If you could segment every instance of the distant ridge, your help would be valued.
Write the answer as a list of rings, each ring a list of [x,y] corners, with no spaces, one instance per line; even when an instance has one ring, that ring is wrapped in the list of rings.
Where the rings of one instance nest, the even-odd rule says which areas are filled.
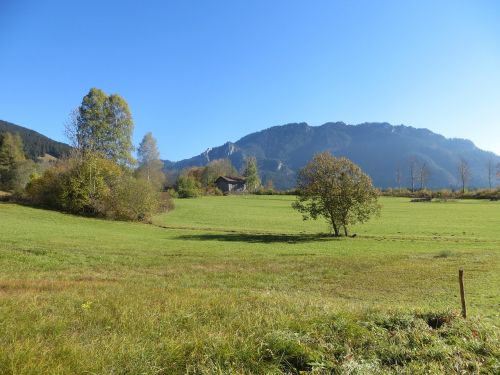
[[[24,145],[24,149],[27,157],[34,160],[38,157],[48,154],[58,158],[69,153],[72,148],[68,145],[51,139],[35,131],[6,121],[0,120],[0,134],[5,132],[18,133],[22,138]]]
[[[471,167],[472,173],[470,187],[488,187],[487,164],[490,158],[495,164],[500,162],[500,157],[494,153],[481,150],[468,140],[462,139],[448,139],[427,129],[420,129],[402,125],[394,126],[387,123],[365,123],[357,125],[349,125],[342,122],[331,122],[318,126],[310,126],[306,123],[294,123],[273,127],[250,134],[233,143],[229,142],[217,147],[210,148],[194,157],[176,162],[165,161],[165,169],[172,174],[190,166],[203,166],[212,160],[223,158],[229,158],[235,167],[241,170],[245,156],[256,156],[263,181],[272,180],[275,187],[281,189],[292,188],[296,180],[296,172],[308,162],[316,152],[329,151],[336,156],[343,156],[352,160],[371,176],[376,186],[384,188],[397,186],[395,175],[398,165],[402,174],[401,183],[404,188],[409,186],[408,162],[412,158],[427,164],[430,172],[427,187],[434,188],[458,188],[457,166],[461,158],[465,159]]]

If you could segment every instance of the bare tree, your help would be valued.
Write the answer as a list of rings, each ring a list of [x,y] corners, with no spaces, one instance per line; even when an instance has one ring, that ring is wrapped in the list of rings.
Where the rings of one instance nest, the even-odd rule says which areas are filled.
[[[430,170],[428,164],[424,161],[419,165],[418,170],[418,174],[420,185],[420,190],[425,189],[430,176]]]
[[[494,170],[495,168],[494,164],[492,158],[488,159],[487,166],[488,179],[489,189],[492,189],[492,178],[495,172]]]
[[[416,158],[412,156],[409,160],[409,175],[410,179],[411,191],[414,192],[415,190],[415,186],[418,176],[418,162]]]
[[[398,188],[398,190],[401,190],[401,181],[402,175],[400,165],[398,164],[396,168],[395,174],[395,178]]]
[[[470,167],[468,163],[465,159],[461,158],[458,165],[458,175],[462,185],[462,193],[465,193],[465,188],[471,177],[471,171]]]
[[[79,114],[78,108],[74,108],[69,114],[67,119],[64,124],[64,134],[72,148],[77,148],[78,146],[77,135],[77,126],[78,112]]]

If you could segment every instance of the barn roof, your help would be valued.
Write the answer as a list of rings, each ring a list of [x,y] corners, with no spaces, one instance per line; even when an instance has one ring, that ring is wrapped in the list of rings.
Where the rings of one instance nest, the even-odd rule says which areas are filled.
[[[245,178],[234,176],[221,176],[217,178],[216,182],[220,180],[221,179],[229,183],[235,184],[238,183],[244,183],[246,182]]]

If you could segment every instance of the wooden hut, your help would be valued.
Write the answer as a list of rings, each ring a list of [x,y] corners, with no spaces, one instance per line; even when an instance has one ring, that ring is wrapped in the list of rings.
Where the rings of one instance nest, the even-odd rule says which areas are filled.
[[[220,176],[215,181],[216,185],[223,193],[240,192],[246,192],[246,181],[243,177],[225,176]]]

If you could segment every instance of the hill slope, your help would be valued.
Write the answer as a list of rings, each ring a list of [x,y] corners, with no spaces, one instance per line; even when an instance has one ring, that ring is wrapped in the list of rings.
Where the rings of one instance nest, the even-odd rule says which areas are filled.
[[[31,159],[35,159],[39,156],[43,156],[46,153],[58,158],[68,153],[70,149],[69,145],[59,142],[53,140],[37,132],[27,128],[4,121],[0,119],[0,134],[5,132],[18,133],[22,138],[24,145],[24,150],[27,157]]]
[[[329,151],[338,156],[345,156],[352,160],[371,176],[376,186],[384,188],[396,186],[395,173],[399,166],[402,174],[401,182],[403,186],[409,186],[409,160],[414,157],[420,162],[425,162],[429,167],[430,175],[427,186],[432,188],[445,187],[458,187],[457,166],[461,157],[468,162],[472,171],[470,186],[483,187],[488,186],[487,165],[489,158],[495,163],[500,163],[500,156],[478,149],[471,141],[462,139],[449,139],[425,129],[418,129],[402,125],[394,126],[387,123],[366,123],[358,125],[348,125],[342,122],[335,122],[313,127],[305,123],[296,123],[272,127],[246,136],[234,143],[228,142],[221,146],[209,149],[197,156],[174,163],[166,160],[165,165],[166,170],[179,170],[192,166],[202,166],[213,160],[221,158],[229,158],[236,167],[241,170],[245,156],[256,156],[263,181],[272,180],[276,188],[289,188],[294,186],[297,170],[302,167],[318,152]]]

